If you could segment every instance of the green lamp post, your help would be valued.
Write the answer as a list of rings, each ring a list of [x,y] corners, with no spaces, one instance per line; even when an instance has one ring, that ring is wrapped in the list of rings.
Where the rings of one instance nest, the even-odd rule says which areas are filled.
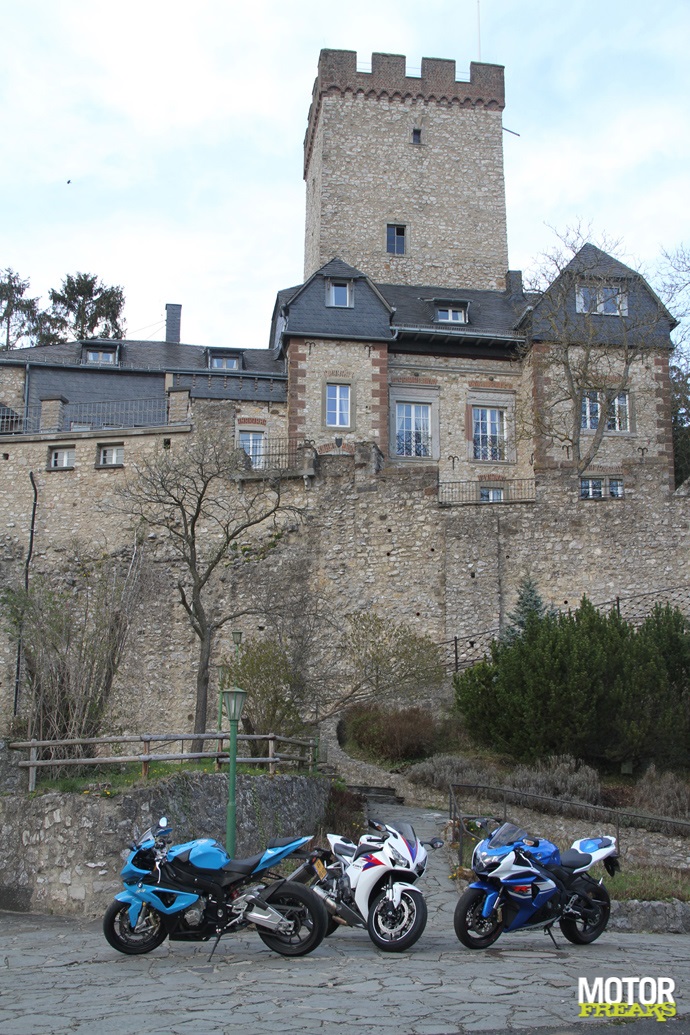
[[[237,750],[237,735],[238,727],[247,694],[246,692],[238,687],[222,690],[226,713],[230,724],[230,736],[228,778],[228,797],[226,831],[226,850],[231,858],[235,856],[236,833],[236,772]]]

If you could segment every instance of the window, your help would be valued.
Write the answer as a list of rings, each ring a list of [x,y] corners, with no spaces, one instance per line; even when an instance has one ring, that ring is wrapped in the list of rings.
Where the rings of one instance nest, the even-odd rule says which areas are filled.
[[[612,399],[607,408],[606,427],[607,431],[626,432],[630,430],[629,415],[629,400],[627,392],[620,392]],[[581,412],[581,429],[594,431],[598,428],[601,410],[600,393],[595,390],[588,390],[583,393]]]
[[[417,145],[421,144],[422,130],[417,128],[413,128],[412,133],[412,143]]]
[[[627,316],[627,292],[624,286],[619,284],[602,282],[591,282],[578,285],[576,295],[576,308],[578,313],[617,316]]]
[[[464,306],[456,307],[439,307],[436,311],[436,319],[440,322],[467,323],[467,308]]]
[[[486,487],[480,487],[479,494],[480,502],[488,502],[486,503],[501,502],[504,500],[504,491],[502,488]]]
[[[589,390],[583,393],[581,415],[581,428],[588,430],[597,430],[599,419],[599,399],[598,392],[593,390]]]
[[[102,467],[117,466],[122,466],[124,463],[124,446],[120,444],[108,446],[98,446],[98,459],[97,464]]]
[[[622,478],[617,476],[613,477],[607,477],[602,476],[598,477],[582,478],[580,485],[580,499],[603,499],[607,498],[620,499],[624,498],[624,483]]]
[[[88,349],[86,355],[87,363],[92,364],[111,365],[115,365],[115,354],[114,350],[94,350]]]
[[[239,432],[239,445],[244,451],[250,459],[253,467],[258,468],[263,467],[265,463],[265,432],[248,430]]]
[[[211,369],[238,369],[238,359],[236,356],[218,355],[210,355],[209,365]]]
[[[431,445],[431,405],[426,403],[397,402],[396,407],[396,426],[395,451],[397,456],[412,457],[428,457],[432,456]]]
[[[609,404],[607,416],[607,430],[619,432],[627,432],[629,429],[629,417],[628,392],[621,392]]]
[[[326,425],[330,427],[350,427],[350,386],[342,384],[326,384]]]
[[[507,460],[507,430],[506,411],[501,409],[475,406],[472,410],[473,424],[473,456],[474,460],[499,461]]]
[[[353,302],[353,298],[352,281],[327,281],[327,305],[333,307],[347,308],[352,306]]]
[[[406,252],[406,227],[403,225],[393,225],[389,224],[387,227],[387,253],[397,255],[404,255]]]
[[[74,467],[75,463],[75,447],[69,446],[70,447],[55,448],[51,449],[49,455],[49,465],[51,469],[70,469]]]

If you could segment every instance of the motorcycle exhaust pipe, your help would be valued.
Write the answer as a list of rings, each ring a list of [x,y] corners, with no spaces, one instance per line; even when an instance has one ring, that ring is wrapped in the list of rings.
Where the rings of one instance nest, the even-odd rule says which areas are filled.
[[[345,925],[362,927],[365,926],[359,914],[343,903],[336,903],[321,887],[315,886],[310,889],[323,901],[327,911],[333,918],[337,922]]]

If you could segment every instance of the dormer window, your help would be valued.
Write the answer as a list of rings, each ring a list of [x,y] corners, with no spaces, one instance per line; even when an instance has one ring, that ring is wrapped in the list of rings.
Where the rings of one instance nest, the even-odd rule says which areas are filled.
[[[114,349],[87,349],[86,354],[86,360],[87,364],[102,365],[115,365],[116,359],[116,353]]]
[[[603,281],[591,281],[578,284],[576,295],[576,309],[578,313],[614,316],[627,316],[628,312],[627,297],[627,291],[623,284]]]
[[[239,360],[236,355],[218,354],[211,354],[209,358],[209,368],[213,370],[235,370],[239,369]]]
[[[467,306],[461,303],[455,303],[451,305],[436,306],[436,320],[439,322],[447,323],[463,324],[468,322],[468,311]]]
[[[346,308],[352,307],[353,303],[353,286],[351,281],[343,280],[329,280],[326,285],[326,304],[331,307]]]

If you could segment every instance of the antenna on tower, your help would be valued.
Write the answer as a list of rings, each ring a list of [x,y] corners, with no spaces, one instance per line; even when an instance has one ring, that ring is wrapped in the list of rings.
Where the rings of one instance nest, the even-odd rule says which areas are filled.
[[[477,34],[478,56],[478,61],[481,62],[481,12],[480,8],[481,0],[477,0]]]

